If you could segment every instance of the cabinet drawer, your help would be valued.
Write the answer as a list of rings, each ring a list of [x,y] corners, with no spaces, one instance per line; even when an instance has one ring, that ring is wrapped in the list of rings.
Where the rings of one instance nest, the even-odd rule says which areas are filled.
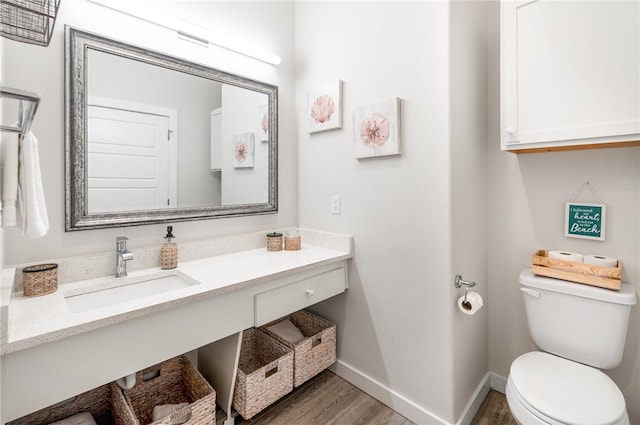
[[[255,295],[255,326],[261,326],[269,322],[324,300],[345,291],[346,285],[346,274],[344,266],[277,288]]]

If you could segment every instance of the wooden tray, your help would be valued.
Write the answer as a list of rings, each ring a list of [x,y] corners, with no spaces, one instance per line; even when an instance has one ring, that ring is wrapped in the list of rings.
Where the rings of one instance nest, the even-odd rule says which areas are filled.
[[[600,287],[613,290],[620,290],[621,286],[622,268],[620,260],[616,267],[607,267],[589,264],[549,258],[547,250],[540,250],[532,256],[532,270],[534,274],[549,277]]]

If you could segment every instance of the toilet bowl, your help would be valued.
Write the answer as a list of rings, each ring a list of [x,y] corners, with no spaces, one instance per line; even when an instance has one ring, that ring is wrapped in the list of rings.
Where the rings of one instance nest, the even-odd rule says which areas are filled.
[[[506,388],[506,396],[512,415],[517,422],[524,425],[535,424],[574,425],[630,425],[622,393],[612,380],[600,370],[544,352],[529,352],[518,357],[512,364]]]
[[[630,311],[636,301],[634,286],[622,282],[620,290],[616,291],[534,275],[530,269],[525,269],[519,277],[530,334],[534,342],[540,350],[523,354],[514,360],[511,366],[506,388],[507,401],[513,417],[519,424],[588,425],[630,425],[623,395],[611,378],[600,370],[617,368],[622,360]]]

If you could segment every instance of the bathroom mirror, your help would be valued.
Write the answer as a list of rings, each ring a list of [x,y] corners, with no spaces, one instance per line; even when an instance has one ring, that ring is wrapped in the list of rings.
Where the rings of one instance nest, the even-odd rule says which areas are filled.
[[[66,231],[193,220],[277,212],[277,87],[224,72],[161,53],[137,47],[67,26],[65,30]]]

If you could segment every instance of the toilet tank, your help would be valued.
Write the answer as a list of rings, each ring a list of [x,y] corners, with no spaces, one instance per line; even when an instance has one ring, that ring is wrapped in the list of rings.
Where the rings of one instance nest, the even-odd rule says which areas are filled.
[[[631,307],[637,302],[633,285],[623,283],[620,290],[616,291],[567,281],[534,275],[530,269],[526,269],[521,272],[519,279],[524,299],[529,328],[532,339],[541,350],[572,360],[601,369],[612,369],[618,366],[622,359]]]

